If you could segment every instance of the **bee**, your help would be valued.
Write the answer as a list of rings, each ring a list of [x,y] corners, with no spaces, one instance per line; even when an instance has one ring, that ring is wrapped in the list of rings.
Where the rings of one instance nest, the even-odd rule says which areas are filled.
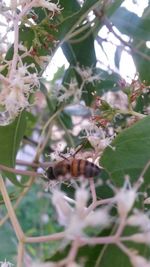
[[[58,180],[62,179],[64,180],[68,178],[68,179],[72,177],[77,178],[81,176],[86,177],[84,178],[89,178],[97,176],[100,174],[101,170],[98,166],[93,163],[83,159],[76,159],[73,157],[66,158],[62,157],[65,159],[57,163],[52,167],[50,166],[46,171],[47,178],[50,180]]]

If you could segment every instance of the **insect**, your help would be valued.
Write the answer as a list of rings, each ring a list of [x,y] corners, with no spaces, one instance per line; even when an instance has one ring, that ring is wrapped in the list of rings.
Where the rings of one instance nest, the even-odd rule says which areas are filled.
[[[73,154],[73,156],[66,158],[62,156],[64,159],[57,163],[52,167],[51,166],[46,170],[47,178],[50,180],[68,179],[72,177],[78,178],[78,177],[82,176],[86,178],[90,178],[96,176],[100,174],[101,170],[98,166],[93,163],[83,159],[76,159]],[[77,153],[76,151],[75,155]]]

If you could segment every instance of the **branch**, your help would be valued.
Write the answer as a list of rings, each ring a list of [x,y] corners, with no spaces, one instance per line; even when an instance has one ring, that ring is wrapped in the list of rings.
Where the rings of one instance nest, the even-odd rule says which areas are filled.
[[[42,174],[44,173],[39,173],[31,171],[24,170],[20,170],[8,167],[4,165],[1,165],[0,163],[0,170],[6,171],[11,173],[23,175],[32,176],[36,177],[44,175]]]
[[[113,28],[114,25],[113,24],[109,22],[108,18],[105,16],[100,12],[96,10],[94,10],[94,13],[99,20],[102,21],[103,21],[104,24],[111,33],[113,33],[113,34],[123,45],[128,47],[135,53],[139,55],[145,59],[149,61],[150,61],[150,56],[147,55],[137,49],[138,48],[132,47],[132,46],[130,42],[126,42],[126,41],[122,39],[122,37],[118,34],[116,32]]]
[[[35,243],[48,242],[50,241],[63,239],[65,236],[65,232],[60,232],[58,233],[57,233],[45,236],[35,237],[25,237],[25,242],[28,243]]]
[[[7,207],[8,214],[10,218],[12,224],[17,237],[19,241],[23,241],[24,239],[24,234],[20,225],[17,218],[12,206],[11,202],[9,198],[9,196],[6,189],[2,176],[0,176],[0,189],[5,203],[6,209]]]
[[[103,19],[104,24],[108,29],[111,33],[113,33],[116,38],[124,45],[130,48],[134,53],[138,54],[145,59],[149,61],[150,61],[150,57],[137,49],[134,46],[133,48],[130,42],[127,42],[124,40],[122,38],[119,34],[117,34],[113,28],[114,25],[111,24],[106,16],[104,16]]]

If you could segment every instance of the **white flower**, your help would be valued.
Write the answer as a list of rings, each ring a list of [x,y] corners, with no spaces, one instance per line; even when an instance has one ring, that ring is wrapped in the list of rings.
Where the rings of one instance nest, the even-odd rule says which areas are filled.
[[[23,110],[25,108],[29,106],[29,103],[27,98],[22,92],[17,89],[12,89],[12,90],[5,99],[3,103],[5,106],[7,112],[9,113],[11,119],[12,118],[13,118],[17,116],[19,112]]]
[[[55,89],[52,94],[53,94],[54,97],[58,99],[59,102],[67,101],[71,96],[73,98],[72,102],[74,103],[78,103],[80,101],[82,93],[82,88],[78,88],[78,84],[74,81],[72,80],[69,85],[68,88],[67,88],[63,86],[55,88]]]
[[[75,194],[76,204],[76,210],[79,215],[81,212],[81,216],[83,215],[83,211],[85,211],[86,205],[89,198],[89,196],[88,191],[83,188],[80,188],[76,190],[76,196]]]
[[[149,261],[143,257],[138,255],[134,255],[134,253],[130,258],[130,260],[133,266],[136,267],[150,267],[150,261]]]
[[[51,1],[45,0],[33,0],[35,1],[31,1],[33,2],[33,6],[36,7],[43,7],[47,9],[52,12],[52,16],[51,19],[55,14],[56,13],[60,13],[61,10],[58,4],[60,3],[58,1],[55,5],[55,3],[51,3]]]
[[[22,52],[27,52],[27,48],[21,43],[19,43],[18,46],[19,50],[24,51]]]
[[[150,204],[150,197],[149,197],[144,200],[144,204]]]
[[[129,240],[139,243],[150,244],[150,232],[147,232],[143,233],[139,233],[129,236],[128,240]]]
[[[119,212],[120,217],[125,217],[131,209],[132,208],[136,198],[136,191],[131,185],[128,179],[127,179],[124,184],[123,188],[122,188],[117,192],[115,198],[114,196],[114,200],[117,204],[118,210],[118,214]]]
[[[11,267],[15,264],[9,263],[11,262],[6,261],[6,258],[4,262],[0,261],[0,265],[1,263],[0,267]]]
[[[150,217],[149,219],[148,215],[136,210],[135,213],[130,216],[129,217],[127,221],[127,224],[132,226],[136,226],[140,227],[141,230],[145,232],[148,231],[150,231]]]
[[[96,80],[100,80],[100,76],[99,74],[93,75],[93,71],[92,68],[86,67],[88,68],[81,68],[78,66],[75,68],[76,70],[82,78],[83,81],[92,83]]]
[[[84,136],[81,138],[86,137],[94,149],[97,154],[102,152],[107,146],[111,147],[114,151],[115,149],[115,147],[112,147],[110,144],[114,138],[115,136],[113,133],[110,137],[106,137],[106,132],[100,127],[96,127],[98,126],[91,122],[90,125],[84,126],[83,130],[85,131],[85,136]]]
[[[111,220],[110,222],[110,217],[108,211],[108,209],[104,208],[100,208],[102,209],[98,209],[95,211],[90,213],[86,218],[86,223],[88,227],[88,225],[93,226],[100,226],[102,228],[104,227],[105,228],[110,225]]]
[[[54,191],[53,195],[52,200],[57,212],[59,222],[65,226],[65,231],[67,240],[68,239],[74,239],[74,237],[82,236],[84,234],[84,230],[87,226],[91,226],[93,227],[97,226],[103,228],[101,227],[106,227],[108,226],[110,222],[110,218],[108,212],[109,211],[105,208],[98,209],[95,211],[91,211],[89,214],[87,211],[87,204],[89,197],[89,193],[86,188],[81,187],[76,190],[75,199],[75,205],[76,206],[72,207],[69,199],[69,203],[67,202],[67,198],[64,198],[64,194],[62,192],[58,191]]]
[[[56,209],[58,217],[58,220],[60,224],[66,226],[68,223],[70,219],[70,217],[72,214],[72,209],[70,205],[68,203],[65,198],[65,196],[61,191],[55,190],[53,192],[52,198],[52,202]]]
[[[34,64],[31,64],[27,66],[22,64],[23,63],[19,61],[18,68],[13,74],[10,78],[4,77],[5,79],[2,80],[1,87],[2,88],[0,94],[0,104],[3,109],[1,113],[0,112],[1,120],[1,124],[7,124],[17,117],[18,114],[24,109],[30,106],[28,99],[31,92],[34,92],[34,87],[39,87],[39,78],[38,78],[36,69]],[[28,69],[33,68],[35,72],[34,73],[30,73]]]
[[[81,265],[80,265],[75,262],[72,262],[66,265],[68,266],[65,267],[81,267]]]

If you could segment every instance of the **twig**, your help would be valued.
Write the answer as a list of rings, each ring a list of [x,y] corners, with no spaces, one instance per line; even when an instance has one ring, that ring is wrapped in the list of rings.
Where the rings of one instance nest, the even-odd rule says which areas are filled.
[[[0,176],[0,189],[6,206],[8,213],[9,216],[15,232],[17,237],[19,241],[23,241],[24,239],[24,234],[20,225],[17,218],[12,206],[11,202],[8,195],[4,182],[2,176]]]
[[[143,178],[143,177],[147,171],[150,166],[150,160],[149,160],[142,171],[139,177],[139,179],[142,178]]]
[[[149,61],[150,61],[150,57],[137,49],[136,47],[132,47],[131,43],[129,42],[127,42],[124,40],[122,38],[119,34],[117,34],[113,28],[113,24],[109,22],[108,18],[105,16],[103,14],[103,17],[100,11],[99,13],[96,9],[94,12],[97,18],[99,18],[100,21],[103,21],[104,24],[108,29],[111,33],[113,33],[116,38],[125,46],[129,47],[134,53],[138,54],[145,59]]]
[[[116,238],[119,238],[121,235],[126,225],[126,216],[122,217],[121,216],[119,226],[115,234]]]
[[[92,196],[92,200],[94,204],[95,203],[97,199],[95,187],[94,180],[95,179],[91,178],[89,179],[91,192]]]
[[[42,173],[32,172],[34,171],[20,170],[8,167],[4,165],[1,165],[0,163],[0,170],[6,171],[11,173],[23,175],[32,176],[36,177],[41,176],[42,176]]]
[[[87,238],[89,237],[83,237],[81,238],[81,242],[83,245],[88,244],[94,245],[99,244],[113,244],[118,242],[118,238],[117,240],[116,236],[108,236],[104,237],[93,237]]]
[[[37,163],[33,162],[35,161],[31,162],[20,160],[16,160],[16,165],[26,166],[30,166],[34,168],[41,168],[39,167],[44,168],[51,166],[53,166],[53,163],[48,161],[46,162],[41,162]]]
[[[9,76],[10,81],[13,77],[13,75],[16,70],[18,59],[18,55],[19,39],[19,18],[17,14],[17,11],[15,11],[14,16],[14,43],[13,47],[14,49],[12,62],[11,69],[9,75]]]
[[[20,241],[18,247],[18,252],[17,263],[17,267],[22,267],[23,266],[23,262],[24,250],[24,243]]]
[[[120,242],[118,242],[117,245],[128,257],[131,257],[133,254],[134,253],[130,251],[125,245]],[[142,266],[141,265],[141,267],[142,267]]]
[[[86,213],[89,213],[97,207],[97,206],[110,204],[113,203],[114,198],[112,196],[112,198],[97,200],[99,201],[94,202],[87,208]]]
[[[63,239],[65,236],[65,232],[60,232],[58,233],[57,233],[45,236],[35,237],[25,237],[25,242],[28,243],[35,243],[48,242],[50,241]]]
[[[71,247],[71,248],[68,255],[65,259],[60,261],[58,263],[57,262],[58,266],[70,266],[72,262],[74,262],[75,259],[79,248],[80,246],[80,242],[79,238],[77,238],[72,242]]]
[[[123,40],[121,36],[114,31],[113,26],[109,21],[107,17],[105,15],[103,18],[103,21],[106,27],[107,27],[109,31],[113,33],[116,38],[123,44],[131,49],[134,53],[138,54],[145,59],[149,61],[150,61],[150,57],[137,49],[134,47],[132,47],[131,43],[127,42],[124,40]]]

